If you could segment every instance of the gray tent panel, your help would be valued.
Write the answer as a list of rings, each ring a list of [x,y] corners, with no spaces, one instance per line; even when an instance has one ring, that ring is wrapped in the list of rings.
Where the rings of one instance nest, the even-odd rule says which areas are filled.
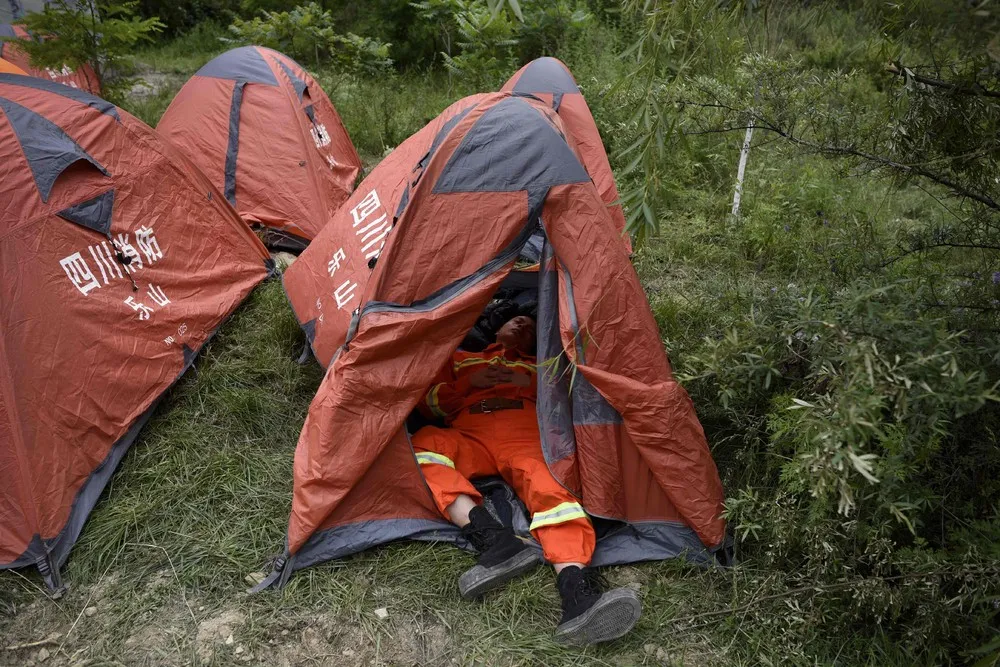
[[[2,73],[0,77],[0,84],[16,85],[41,90],[62,96],[84,104],[104,114],[121,121],[116,106],[98,97],[80,89],[64,85],[50,80],[34,77],[14,74]]]
[[[297,570],[360,552],[378,545],[404,539],[438,542],[453,542],[459,540],[460,530],[443,519],[439,520],[413,519],[384,519],[382,520],[369,520],[328,529],[314,534],[295,556],[292,569]]]
[[[460,548],[469,549],[469,545],[457,527],[443,520],[409,519],[385,519],[364,521],[332,528],[313,534],[305,545],[293,557],[286,553],[277,561],[275,571],[250,592],[259,592],[273,586],[279,588],[283,587],[292,572],[363,551],[379,545],[406,539],[439,543],[451,543]],[[708,566],[714,563],[712,552],[705,549],[692,529],[681,523],[667,522],[642,522],[633,524],[625,524],[618,530],[598,539],[591,565],[599,567],[673,558],[684,555],[691,563]],[[540,549],[528,532],[524,537],[529,546]]]
[[[593,386],[582,372],[576,371],[572,374],[571,385],[571,394],[573,409],[573,425],[590,425],[619,424],[623,421],[621,416]],[[571,324],[574,336],[578,364],[586,365],[586,351],[587,341],[580,329],[573,294],[572,280],[568,271],[564,267],[561,271],[561,277],[565,287]]]
[[[108,237],[111,228],[115,195],[115,191],[112,189],[96,197],[62,210],[57,214],[64,219],[95,231]]]
[[[579,369],[574,368],[564,350],[559,326],[560,312],[564,308],[559,299],[559,281],[564,281],[569,302],[567,306],[577,342],[577,359],[585,363],[583,344],[577,324],[577,318],[568,271],[558,269],[552,246],[545,239],[542,245],[538,279],[537,358],[539,370],[537,380],[537,411],[540,440],[545,461],[550,466],[576,453],[576,426],[622,424],[622,417],[593,386]]]
[[[183,365],[184,366],[181,372],[181,375],[193,364],[199,351],[198,350],[190,348],[186,343],[182,345]]]
[[[548,93],[555,94],[580,93],[579,88],[569,73],[557,59],[549,57],[542,57],[530,63],[514,86],[513,91],[517,93]]]
[[[665,522],[640,522],[625,525],[621,529],[599,539],[591,563],[591,567],[602,567],[648,561],[664,560],[684,556],[688,561],[698,565],[709,566],[715,563],[714,551],[705,548],[695,532],[689,527],[679,522]]]
[[[201,76],[277,86],[278,82],[272,71],[257,48],[252,46],[246,46],[230,50],[212,60],[196,72],[196,76]]]
[[[81,160],[87,161],[107,177],[111,174],[61,129],[49,120],[34,112],[5,98],[0,98],[0,107],[4,112],[13,129],[31,169],[37,187],[43,200],[47,202],[56,181],[69,166]]]
[[[570,397],[571,372],[563,348],[559,328],[559,312],[558,273],[556,269],[553,249],[546,239],[543,244],[538,275],[537,359],[539,371],[537,375],[537,413],[541,446],[546,463],[551,467],[557,462],[575,454],[576,448],[572,401]]]
[[[590,177],[566,142],[548,120],[522,98],[511,97],[503,100],[484,113],[467,133],[445,167],[434,188],[434,193],[465,192],[510,192],[526,190],[543,192],[552,186],[589,181]]]
[[[307,84],[301,79],[294,74],[294,72],[282,61],[276,58],[276,61],[291,81],[300,102],[303,100],[303,96],[307,88]]]
[[[476,105],[475,104],[462,110],[443,125],[436,135],[428,151],[418,164],[418,168],[423,171],[444,140],[451,131]],[[409,182],[403,193],[395,214],[394,219],[400,218],[409,202],[411,185]],[[422,173],[417,178],[418,181]]]
[[[231,205],[236,206],[236,177],[239,141],[239,134],[241,107],[245,83],[240,81],[235,84],[231,101],[228,141],[225,166],[224,195]]]
[[[301,327],[307,338],[309,345],[313,343],[315,339],[316,319],[312,319],[302,324]]]
[[[462,110],[446,122],[437,133],[426,156],[421,162],[421,166],[425,167],[430,158],[434,155],[447,136],[452,130],[476,105],[472,105]]]

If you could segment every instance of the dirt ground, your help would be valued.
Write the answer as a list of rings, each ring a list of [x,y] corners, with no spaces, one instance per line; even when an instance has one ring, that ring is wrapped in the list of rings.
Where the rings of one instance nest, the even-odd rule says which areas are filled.
[[[85,667],[100,665],[265,665],[279,667],[326,665],[357,667],[369,665],[452,665],[547,664],[547,646],[534,646],[531,637],[514,637],[502,618],[494,627],[482,626],[480,617],[489,604],[467,607],[477,640],[510,644],[508,652],[483,652],[468,641],[467,628],[455,627],[463,621],[461,602],[451,610],[436,610],[433,605],[375,607],[379,598],[356,612],[323,611],[321,604],[305,608],[283,606],[280,594],[236,595],[221,607],[214,596],[194,594],[182,587],[172,570],[158,570],[127,582],[112,573],[91,586],[73,587],[57,601],[44,596],[39,588],[31,601],[8,604],[0,618],[0,665],[33,665]],[[646,643],[599,655],[583,653],[558,656],[560,664],[568,664],[642,665],[717,664],[714,653],[689,644],[683,656],[647,639]],[[621,568],[615,582],[643,591],[645,577],[640,568]]]

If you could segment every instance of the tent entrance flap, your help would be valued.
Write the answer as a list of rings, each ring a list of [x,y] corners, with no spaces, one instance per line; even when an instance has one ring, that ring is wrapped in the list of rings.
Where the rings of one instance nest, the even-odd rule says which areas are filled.
[[[399,519],[354,526],[348,525],[331,527],[314,533],[296,553],[287,555],[275,562],[275,569],[267,579],[252,590],[256,592],[271,587],[282,588],[292,572],[332,558],[337,558],[362,551],[375,545],[398,539],[429,539],[433,541],[448,541],[448,522],[410,522]],[[374,301],[366,303],[355,316],[356,321],[345,344],[345,350],[359,333],[361,321],[365,315],[378,313],[425,314],[447,306],[485,281],[491,280],[498,285],[512,272],[513,264],[530,237],[539,231],[538,208],[529,211],[528,222],[512,241],[477,271],[453,282],[425,298],[406,305],[397,303]],[[411,445],[409,453],[429,497],[431,491],[424,480]],[[399,424],[405,434],[405,425]]]
[[[447,285],[429,296],[407,305],[377,301],[368,302],[361,309],[360,316],[378,312],[427,312],[439,308],[478,284],[518,257],[528,240],[538,229],[538,215],[530,215],[528,223],[513,241],[485,265],[477,271]]]

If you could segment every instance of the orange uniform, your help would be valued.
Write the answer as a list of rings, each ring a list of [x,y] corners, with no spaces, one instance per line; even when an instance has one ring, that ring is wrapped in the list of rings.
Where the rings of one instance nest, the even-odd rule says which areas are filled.
[[[426,427],[416,433],[412,440],[418,461],[440,511],[447,517],[446,509],[462,493],[481,502],[481,496],[469,479],[500,474],[532,512],[531,532],[542,546],[545,558],[552,563],[589,563],[595,547],[595,535],[591,522],[575,496],[553,478],[542,455],[535,405],[537,371],[534,358],[495,344],[480,353],[458,351],[432,384],[421,407],[423,413],[446,421],[448,428]],[[469,377],[489,364],[497,365],[528,376],[527,386],[505,383],[486,388],[474,388]],[[482,407],[497,400],[503,398],[508,405],[520,400],[522,407],[490,411]]]

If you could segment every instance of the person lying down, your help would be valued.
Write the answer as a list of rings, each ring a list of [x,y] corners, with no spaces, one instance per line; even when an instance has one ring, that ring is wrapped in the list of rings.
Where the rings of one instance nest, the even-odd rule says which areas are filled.
[[[417,431],[412,440],[416,456],[440,512],[459,528],[479,553],[477,564],[459,577],[460,594],[467,599],[476,598],[539,566],[545,560],[553,565],[563,613],[555,632],[557,640],[573,644],[590,644],[619,638],[632,629],[641,615],[641,604],[636,592],[628,588],[609,589],[601,576],[588,566],[595,548],[595,532],[590,520],[577,498],[552,477],[542,454],[536,411],[536,324],[533,318],[521,315],[508,320],[497,332],[496,342],[481,352],[456,351],[429,388],[420,409],[425,416],[444,422],[444,427],[428,426]],[[543,555],[494,518],[482,504],[482,497],[470,479],[499,475],[512,487],[531,512],[530,532],[542,547]]]

